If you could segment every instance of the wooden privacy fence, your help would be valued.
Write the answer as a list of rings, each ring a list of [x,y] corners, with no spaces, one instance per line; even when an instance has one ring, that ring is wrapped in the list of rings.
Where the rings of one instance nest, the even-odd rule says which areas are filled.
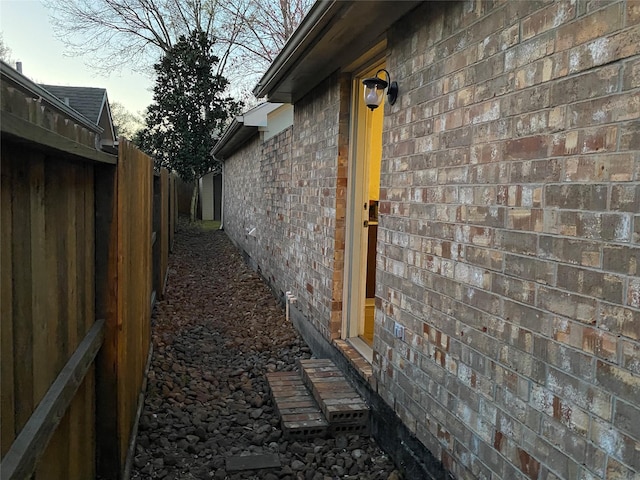
[[[95,149],[95,136],[98,130],[24,78],[3,68],[1,88],[1,187],[0,272],[1,307],[0,478],[62,480],[103,478],[116,480],[125,476],[142,401],[146,368],[150,354],[150,319],[153,297],[161,295],[166,278],[167,258],[175,224],[175,181],[165,170],[154,176],[151,159],[121,138],[117,157]],[[159,216],[154,223],[154,208]]]

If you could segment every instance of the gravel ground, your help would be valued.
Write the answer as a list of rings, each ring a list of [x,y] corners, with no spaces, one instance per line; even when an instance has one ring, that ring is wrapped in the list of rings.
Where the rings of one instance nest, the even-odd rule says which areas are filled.
[[[237,250],[222,231],[206,231],[182,223],[176,235],[174,252],[170,258],[168,282],[164,299],[157,304],[152,319],[153,355],[149,373],[146,399],[140,422],[132,475],[132,479],[286,479],[295,480],[371,479],[398,480],[400,476],[388,456],[378,448],[373,439],[359,436],[346,436],[308,441],[288,441],[283,438],[266,383],[265,373],[294,369],[297,358],[310,358],[311,352],[290,324],[286,322],[283,311],[259,276],[245,265]],[[225,468],[228,457],[259,454],[277,455],[282,466],[276,468],[228,472]]]

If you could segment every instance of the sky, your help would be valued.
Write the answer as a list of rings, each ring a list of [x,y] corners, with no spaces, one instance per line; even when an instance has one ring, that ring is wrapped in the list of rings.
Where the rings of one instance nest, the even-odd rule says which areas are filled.
[[[132,113],[142,112],[152,101],[153,80],[123,67],[122,72],[115,72],[107,76],[90,68],[82,57],[72,57],[65,55],[65,46],[60,40],[56,39],[49,18],[49,12],[40,0],[0,0],[0,28],[4,43],[11,51],[11,60],[22,62],[23,74],[36,83],[73,86],[106,88],[110,103],[119,102]]]

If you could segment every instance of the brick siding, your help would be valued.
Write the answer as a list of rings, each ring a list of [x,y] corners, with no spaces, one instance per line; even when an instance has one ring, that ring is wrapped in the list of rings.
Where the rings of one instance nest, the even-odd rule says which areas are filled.
[[[387,68],[401,88],[397,105],[385,107],[378,249],[373,373],[379,394],[423,444],[459,479],[631,479],[640,476],[640,313],[640,1],[545,1],[427,2],[396,24],[388,34]],[[334,74],[295,105],[294,127],[263,145],[258,139],[226,161],[225,230],[251,256],[278,295],[290,289],[298,299],[297,309],[328,340],[339,337],[341,320],[349,131],[350,76]],[[405,326],[405,341],[393,337],[395,322]],[[246,235],[256,225],[256,238]]]
[[[258,135],[225,162],[225,182],[224,227],[231,239],[248,254],[278,297],[283,298],[285,291],[291,291],[297,298],[296,308],[329,340],[340,336],[344,232],[344,219],[346,207],[346,167],[339,168],[340,164],[346,165],[346,147],[339,153],[338,145],[349,140],[344,131],[348,125],[348,115],[342,119],[338,118],[341,105],[348,104],[348,95],[340,95],[343,79],[331,77],[318,89],[319,93],[296,104],[294,114],[294,126],[263,143]],[[248,232],[255,227],[254,236]]]
[[[386,109],[381,191],[377,295],[382,303],[376,325],[374,368],[380,394],[432,452],[459,478],[545,479],[550,478],[636,478],[640,473],[640,431],[632,419],[640,416],[640,152],[640,2],[477,2],[426,4],[397,24],[389,34],[387,67],[400,86],[399,103]],[[393,336],[394,321],[406,326],[405,343]]]

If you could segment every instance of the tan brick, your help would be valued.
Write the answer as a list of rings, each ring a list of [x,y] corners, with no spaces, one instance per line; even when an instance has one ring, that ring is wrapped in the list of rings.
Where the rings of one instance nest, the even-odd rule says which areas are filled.
[[[507,214],[507,228],[515,230],[521,230],[537,232],[541,232],[543,229],[542,223],[543,219],[543,213],[542,209],[529,209],[521,208],[508,209]]]
[[[545,206],[564,209],[585,210],[593,210],[597,211],[606,209],[608,188],[603,184],[565,184],[563,185],[547,185],[545,188]]]
[[[493,292],[505,297],[524,303],[532,305],[535,303],[535,287],[533,283],[516,278],[498,274],[494,274],[492,280],[491,289]]]
[[[550,285],[554,285],[556,276],[556,265],[551,262],[540,260],[535,258],[511,255],[507,254],[504,261],[504,269],[505,273],[511,275]]]
[[[640,23],[640,3],[635,0],[628,0],[626,8],[626,22],[627,26],[634,25]]]
[[[629,90],[640,87],[640,59],[635,59],[624,63],[623,68],[623,76],[622,80],[623,84],[622,87],[623,91]]]
[[[638,471],[640,470],[640,442],[633,440],[624,433],[616,428],[612,428],[609,424],[598,419],[594,419],[591,429],[590,440],[598,447],[605,451],[608,455]],[[615,472],[608,469],[608,473],[611,472],[614,479],[616,474]],[[615,469],[622,473],[625,469]]]
[[[505,230],[496,232],[496,247],[500,248],[510,253],[514,253],[526,255],[535,255],[537,251],[537,237],[529,233],[510,231]]]
[[[594,12],[575,21],[559,27],[557,35],[557,43],[556,47],[559,51],[574,47],[590,40],[596,39],[621,28],[624,22],[623,7],[622,3],[618,3]]]
[[[621,360],[620,365],[624,368],[637,375],[640,375],[640,344],[622,339],[621,338],[620,342],[622,346],[621,351]]]
[[[537,60],[547,56],[553,54],[555,47],[555,32],[547,32],[540,35],[518,45],[506,51],[505,56],[505,70],[512,70],[534,62]]]
[[[492,270],[502,270],[504,254],[502,252],[481,247],[467,246],[465,250],[466,259],[469,263]]]
[[[549,111],[541,111],[538,112],[527,114],[514,118],[514,133],[518,136],[529,136],[545,132],[549,129]]]
[[[640,396],[640,376],[635,375],[625,369],[598,360],[596,367],[596,377],[598,384],[604,388],[613,395],[632,403],[636,401]]]
[[[606,478],[609,480],[627,480],[634,479],[637,475],[638,469],[632,469],[628,466],[624,465],[612,457],[609,457],[607,462],[606,473]]]
[[[640,340],[640,310],[628,308],[622,306],[606,304],[601,304],[598,320],[598,326],[603,329],[610,332],[615,335],[619,335],[636,340]]]
[[[599,243],[561,238],[556,238],[548,236],[541,236],[539,243],[539,255],[541,258],[592,267],[599,267],[601,263],[601,255]]]
[[[638,40],[640,33],[640,29],[637,25],[632,28],[623,30],[604,37],[597,38],[587,43],[573,48],[569,50],[569,73],[576,73],[587,70],[592,68],[636,55],[640,52],[640,43]]]
[[[554,3],[540,10],[525,18],[521,22],[522,38],[527,39],[549,30],[556,28],[562,24],[567,23],[575,17],[576,13],[576,5],[572,2],[563,0]]]
[[[606,421],[612,420],[613,405],[612,389],[594,387],[592,383],[583,381],[551,367],[549,369],[549,376],[547,382],[549,390],[562,399],[573,403]]]
[[[538,287],[537,300],[537,306],[550,312],[588,324],[594,324],[596,321],[596,301],[591,298],[574,294],[544,286]]]
[[[540,160],[530,160],[519,162],[514,162],[509,165],[509,182],[514,184],[523,183],[547,183],[560,181],[562,174],[562,163],[560,160],[547,158],[543,156]]]
[[[566,158],[564,170],[564,180],[575,182],[600,182],[605,181],[625,182],[633,180],[633,168],[635,161],[633,154],[629,153],[604,153],[594,155]],[[614,185],[613,188],[627,188]]]
[[[574,127],[579,128],[594,125],[631,120],[637,119],[640,114],[640,92],[630,92],[632,93],[615,94],[570,105],[567,108],[568,127]]]
[[[640,308],[640,278],[634,278],[629,280],[627,290],[627,300],[626,305],[636,308]]]
[[[614,93],[618,90],[620,65],[609,65],[594,71],[571,77],[553,83],[551,90],[551,97],[550,101],[552,106],[573,103],[579,101],[607,95]]]
[[[557,276],[557,286],[566,290],[580,294],[605,300],[613,303],[622,304],[624,285],[624,278],[619,276],[562,264],[558,265]]]
[[[608,271],[630,275],[640,275],[640,248],[614,245],[603,245],[603,268]]]
[[[631,184],[629,185],[612,185],[611,190],[611,209],[620,211],[637,212],[640,210],[640,185],[635,185]]]
[[[619,147],[621,151],[627,150],[636,151],[640,149],[640,120],[636,120],[628,123],[622,124],[620,128],[620,147]],[[640,162],[640,160],[636,160],[636,164]]]

